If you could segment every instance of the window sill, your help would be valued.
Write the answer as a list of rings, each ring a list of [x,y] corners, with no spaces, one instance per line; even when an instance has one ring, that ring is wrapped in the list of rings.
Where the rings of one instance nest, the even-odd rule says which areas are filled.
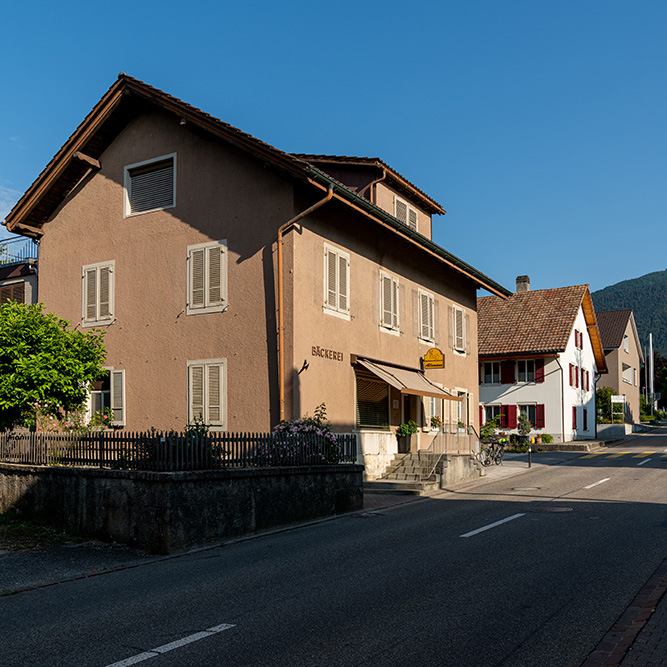
[[[110,326],[116,321],[114,317],[112,319],[96,321],[92,322],[81,322],[81,328],[96,328]]]
[[[400,331],[399,329],[389,328],[382,325],[379,326],[380,331],[381,331],[388,334],[396,336],[400,336]]]
[[[350,321],[350,316],[349,312],[344,312],[336,311],[326,307],[323,307],[323,313],[345,320]]]
[[[224,304],[219,306],[213,306],[197,308],[193,308],[189,306],[186,306],[186,316],[192,315],[207,314],[212,313],[225,312],[228,308],[228,304]]]

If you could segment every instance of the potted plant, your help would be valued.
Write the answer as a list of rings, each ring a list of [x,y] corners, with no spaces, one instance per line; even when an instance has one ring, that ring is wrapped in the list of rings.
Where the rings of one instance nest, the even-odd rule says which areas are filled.
[[[416,450],[416,442],[414,449],[412,444],[413,435],[417,433],[418,429],[417,425],[413,420],[409,420],[408,422],[400,424],[397,428],[396,434],[398,441],[398,451],[402,453]]]
[[[519,440],[520,444],[526,444],[528,436],[532,429],[532,425],[527,416],[526,411],[521,411],[518,420],[517,424],[517,428],[519,435]]]

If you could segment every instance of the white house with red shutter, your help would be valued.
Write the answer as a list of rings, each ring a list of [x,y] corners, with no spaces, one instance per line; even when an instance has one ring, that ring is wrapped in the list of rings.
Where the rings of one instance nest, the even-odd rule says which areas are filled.
[[[478,298],[478,336],[480,371],[480,424],[499,416],[501,429],[510,432],[516,432],[519,415],[525,411],[533,427],[530,435],[551,434],[556,442],[592,439],[596,434],[595,407],[595,382],[600,373],[607,373],[604,352],[588,285],[580,285],[551,289],[530,291],[529,276],[518,276],[517,291],[506,300],[493,296]]]

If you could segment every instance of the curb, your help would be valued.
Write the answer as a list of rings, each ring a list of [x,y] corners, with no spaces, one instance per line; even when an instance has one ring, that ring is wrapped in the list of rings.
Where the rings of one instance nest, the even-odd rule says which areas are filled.
[[[654,612],[660,601],[667,591],[667,559],[665,559],[642,588],[634,599],[598,645],[591,653],[581,667],[618,667],[625,657],[639,633]]]

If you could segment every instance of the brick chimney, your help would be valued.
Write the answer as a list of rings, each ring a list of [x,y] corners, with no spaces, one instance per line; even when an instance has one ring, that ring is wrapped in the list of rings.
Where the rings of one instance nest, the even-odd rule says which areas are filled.
[[[518,293],[530,291],[530,279],[528,275],[524,275],[520,276],[517,276],[516,281],[516,293]]]

